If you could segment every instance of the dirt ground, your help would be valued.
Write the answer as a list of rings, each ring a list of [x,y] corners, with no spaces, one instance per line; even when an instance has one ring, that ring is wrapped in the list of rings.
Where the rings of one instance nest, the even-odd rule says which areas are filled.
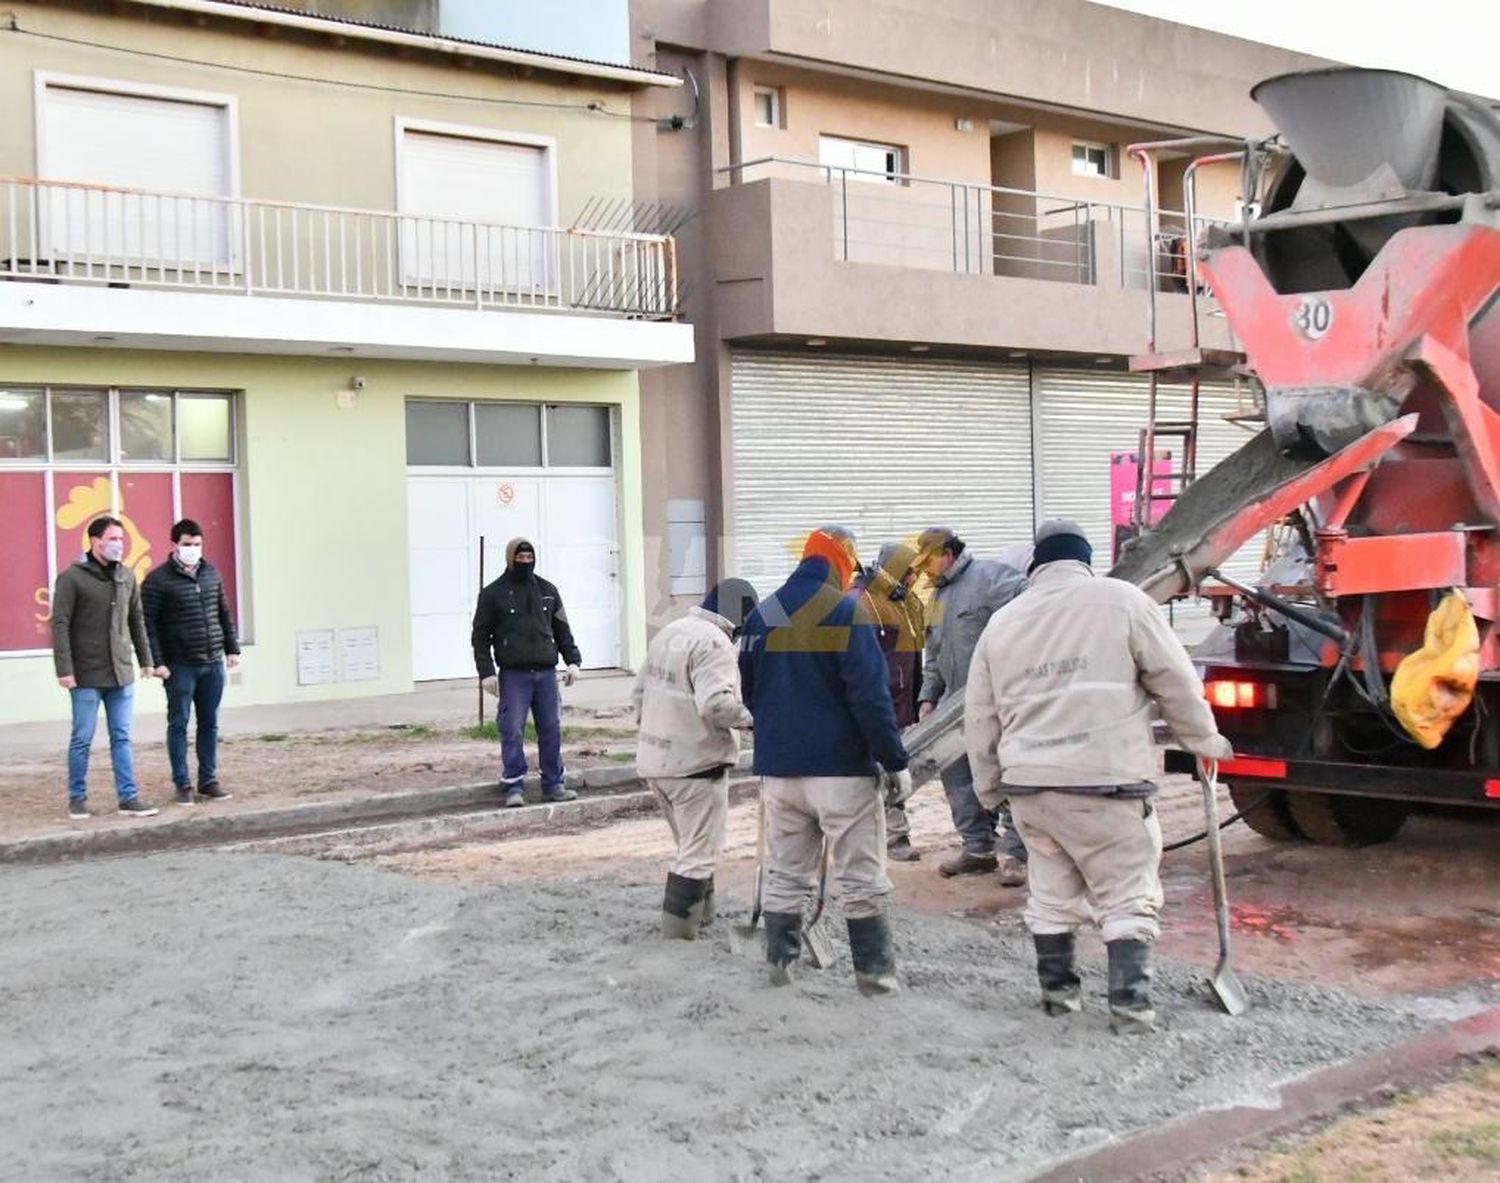
[[[1465,1183],[1500,1183],[1500,1063],[1490,1061],[1464,1072],[1458,1079],[1425,1093],[1402,1095],[1394,1103],[1341,1119],[1320,1132],[1277,1147],[1234,1168],[1199,1176],[1200,1183],[1363,1183],[1412,1183],[1416,1181],[1461,1180]]]
[[[327,801],[409,790],[496,781],[499,774],[499,744],[493,730],[449,724],[414,723],[370,729],[237,735],[220,738],[219,781],[235,795],[230,801],[182,807],[172,804],[172,787],[164,742],[148,740],[145,725],[137,725],[133,761],[143,798],[162,809],[156,819],[119,818],[102,724],[91,755],[89,803],[96,816],[82,822],[67,818],[66,753],[62,746],[54,755],[13,758],[0,767],[0,800],[5,801],[4,837],[19,838],[99,826],[163,824],[189,809],[231,812],[314,801]],[[568,709],[564,713],[564,761],[569,771],[634,761],[634,731],[627,713],[618,708]],[[535,744],[528,742],[528,760],[536,768]]]
[[[986,926],[898,906],[893,916],[906,991],[892,999],[859,998],[839,933],[840,963],[779,990],[767,984],[762,962],[730,953],[723,933],[744,903],[728,899],[715,937],[692,943],[659,941],[659,868],[628,861],[595,873],[581,857],[546,876],[462,883],[336,860],[218,852],[170,854],[8,870],[0,900],[0,964],[5,967],[8,1038],[0,1042],[0,1177],[63,1179],[293,1178],[606,1180],[759,1179],[1021,1180],[1045,1164],[1204,1107],[1261,1101],[1286,1077],[1404,1038],[1432,1021],[1423,1005],[1360,998],[1344,990],[1251,979],[1256,1021],[1229,1020],[1208,1004],[1198,970],[1164,959],[1155,982],[1163,1029],[1150,1039],[1112,1037],[1107,1026],[1101,958],[1084,956],[1086,1012],[1064,1021],[1045,1020],[1036,1005],[1029,943]]]

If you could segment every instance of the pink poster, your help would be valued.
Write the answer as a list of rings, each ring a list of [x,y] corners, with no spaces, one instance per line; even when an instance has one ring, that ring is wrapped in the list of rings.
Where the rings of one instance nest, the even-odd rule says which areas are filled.
[[[204,530],[204,555],[220,572],[234,619],[240,624],[237,596],[233,474],[184,472],[180,478],[182,516],[196,521]]]
[[[5,506],[3,540],[5,561],[0,566],[0,652],[50,648],[50,593],[46,536],[45,479],[44,473],[0,472],[0,505]]]
[[[1139,462],[1138,452],[1115,452],[1111,454],[1110,490],[1112,561],[1117,561],[1121,544],[1133,534],[1133,514],[1137,493]],[[1170,454],[1158,454],[1154,466],[1153,493],[1164,494],[1172,491]],[[1145,516],[1149,524],[1156,524],[1170,507],[1170,501],[1154,499]]]

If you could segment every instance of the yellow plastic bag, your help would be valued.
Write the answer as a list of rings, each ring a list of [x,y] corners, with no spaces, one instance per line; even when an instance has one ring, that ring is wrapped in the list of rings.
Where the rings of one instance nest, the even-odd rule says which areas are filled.
[[[1396,668],[1391,687],[1392,709],[1406,730],[1423,748],[1434,749],[1440,744],[1454,721],[1465,712],[1473,698],[1479,671],[1479,633],[1464,594],[1455,588],[1428,617],[1422,648],[1407,655]]]

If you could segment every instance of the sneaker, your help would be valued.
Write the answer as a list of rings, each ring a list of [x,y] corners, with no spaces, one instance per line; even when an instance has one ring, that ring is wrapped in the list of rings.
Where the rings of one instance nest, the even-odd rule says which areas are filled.
[[[192,786],[180,786],[175,789],[174,800],[177,805],[191,806],[194,802],[194,796]]]
[[[150,806],[137,797],[133,797],[119,803],[118,814],[143,818],[156,816],[159,810]]]
[[[998,867],[998,858],[993,855],[978,855],[964,851],[954,858],[944,862],[938,868],[940,876],[953,877],[962,875],[994,873]]]
[[[576,791],[562,786],[558,786],[551,789],[543,790],[542,801],[546,803],[557,803],[569,801],[576,799],[578,795]]]
[[[919,860],[921,854],[912,846],[909,836],[901,835],[889,842],[887,848],[887,855],[890,860],[902,862],[913,862]]]
[[[231,798],[232,794],[222,788],[216,779],[201,784],[197,792],[198,799],[211,800],[226,800]]]
[[[525,802],[524,793],[521,788],[517,787],[508,790],[505,795],[504,802],[504,807],[509,808],[516,808],[524,806]]]
[[[91,816],[87,808],[86,799],[69,799],[68,815],[70,819],[79,820],[87,819]]]

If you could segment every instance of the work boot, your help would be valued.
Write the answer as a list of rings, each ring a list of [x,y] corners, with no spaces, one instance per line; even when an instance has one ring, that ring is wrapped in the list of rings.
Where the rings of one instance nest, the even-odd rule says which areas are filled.
[[[998,859],[994,854],[982,855],[964,851],[955,857],[940,864],[938,873],[944,877],[953,877],[963,875],[992,873],[998,868]]]
[[[666,939],[695,940],[702,923],[706,881],[687,878],[668,872],[662,908],[662,936]]]
[[[715,901],[715,888],[714,879],[711,874],[705,882],[705,888],[703,899],[702,926],[706,927],[713,922],[716,916]]]
[[[864,996],[883,996],[899,992],[900,986],[895,974],[895,964],[892,934],[888,918],[884,914],[871,917],[853,918],[846,920],[857,989]]]
[[[764,912],[766,935],[767,960],[771,967],[770,980],[773,985],[782,986],[789,984],[792,979],[790,967],[799,958],[801,947],[802,912],[789,913]]]
[[[1018,887],[1025,886],[1027,881],[1027,863],[1012,856],[1007,856],[999,862],[998,873],[999,883],[1004,887]]]
[[[1151,944],[1135,938],[1107,942],[1109,966],[1109,1003],[1111,1014],[1111,1030],[1117,1033],[1151,1033],[1155,1027],[1155,1014],[1150,997],[1151,967]]]
[[[1056,934],[1033,934],[1039,981],[1041,987],[1043,1008],[1049,1016],[1060,1016],[1081,1011],[1081,981],[1075,970],[1075,938],[1073,933]]]
[[[909,836],[901,835],[889,841],[887,848],[887,854],[888,858],[895,861],[908,862],[919,861],[920,855],[911,844]]]

